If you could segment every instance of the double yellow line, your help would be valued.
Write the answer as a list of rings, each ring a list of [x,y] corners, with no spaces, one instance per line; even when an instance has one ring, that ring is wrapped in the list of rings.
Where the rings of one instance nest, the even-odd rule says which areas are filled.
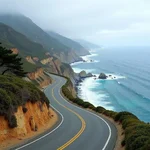
[[[71,144],[82,134],[86,127],[86,124],[83,118],[77,113],[69,108],[62,104],[55,98],[54,94],[54,90],[55,86],[52,90],[52,95],[55,101],[60,105],[74,114],[81,120],[81,128],[78,133],[74,136],[67,142],[57,149],[58,150],[62,150],[69,146]]]

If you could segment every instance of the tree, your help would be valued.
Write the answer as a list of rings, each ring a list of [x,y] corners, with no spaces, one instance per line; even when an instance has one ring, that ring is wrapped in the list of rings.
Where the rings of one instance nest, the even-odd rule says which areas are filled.
[[[18,76],[25,76],[26,73],[24,71],[22,65],[24,64],[21,62],[21,58],[18,57],[18,54],[13,54],[11,50],[9,50],[4,47],[3,48],[0,44],[0,69],[2,73],[0,74],[4,75],[7,71],[8,73],[8,71],[13,73]]]

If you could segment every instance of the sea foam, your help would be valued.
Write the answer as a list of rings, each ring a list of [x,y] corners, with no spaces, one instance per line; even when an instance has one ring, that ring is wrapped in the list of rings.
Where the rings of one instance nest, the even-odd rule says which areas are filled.
[[[104,100],[109,96],[108,94],[103,92],[104,91],[96,91],[93,89],[97,89],[95,88],[101,85],[100,83],[99,83],[91,77],[92,78],[88,78],[83,81],[80,85],[79,88],[80,88],[78,96],[82,98],[82,99],[91,103],[96,106],[102,106],[108,109],[113,110],[115,109],[113,108],[115,107],[111,106],[111,103],[107,101]]]

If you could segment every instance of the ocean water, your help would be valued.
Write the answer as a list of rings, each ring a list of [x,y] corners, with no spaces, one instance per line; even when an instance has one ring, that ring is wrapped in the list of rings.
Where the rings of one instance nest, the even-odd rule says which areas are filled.
[[[85,100],[90,102],[96,106],[102,106],[110,110],[118,111],[127,111],[131,112],[136,115],[140,119],[146,122],[150,122],[150,47],[112,47],[110,48],[106,48],[94,50],[91,53],[91,55],[85,56],[82,58],[88,61],[86,62],[79,62],[72,64],[72,68],[73,68],[75,72],[79,72],[83,70],[90,72],[98,76],[102,72],[103,72],[109,75],[113,75],[106,80],[95,79],[93,78],[87,78],[82,82],[78,88],[79,90],[79,96]]]

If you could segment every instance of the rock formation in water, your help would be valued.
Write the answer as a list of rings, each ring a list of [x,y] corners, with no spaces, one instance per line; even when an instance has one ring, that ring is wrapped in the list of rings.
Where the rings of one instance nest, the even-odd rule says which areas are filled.
[[[104,73],[100,73],[99,77],[97,78],[102,79],[107,79],[107,77]]]

